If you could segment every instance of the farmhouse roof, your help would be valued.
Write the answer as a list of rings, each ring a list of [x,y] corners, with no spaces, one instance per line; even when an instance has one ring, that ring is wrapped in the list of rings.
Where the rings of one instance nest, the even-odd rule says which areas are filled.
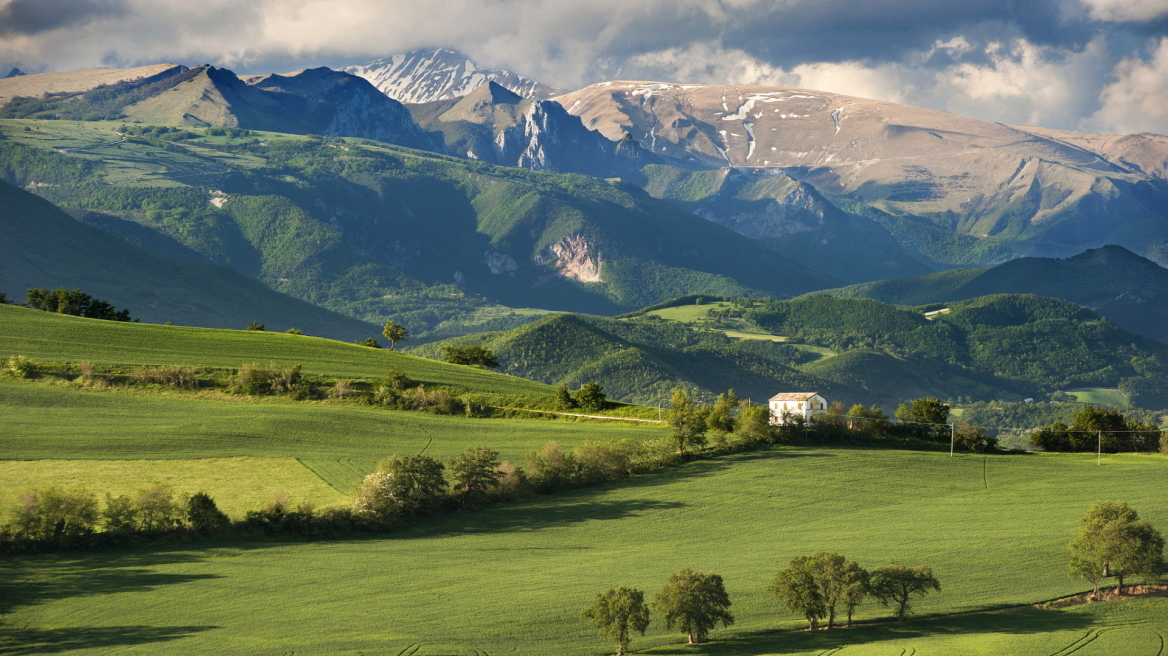
[[[804,393],[780,393],[770,398],[770,401],[805,401],[818,393],[816,392],[806,392]]]

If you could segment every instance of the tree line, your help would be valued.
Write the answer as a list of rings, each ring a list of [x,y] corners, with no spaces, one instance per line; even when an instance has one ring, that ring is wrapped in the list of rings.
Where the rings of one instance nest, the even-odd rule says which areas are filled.
[[[112,304],[93,297],[79,289],[67,289],[62,287],[51,290],[44,288],[31,288],[27,290],[27,300],[19,305],[39,310],[81,317],[127,322],[132,320],[129,309],[118,310]],[[8,303],[6,295],[0,293],[0,303]]]

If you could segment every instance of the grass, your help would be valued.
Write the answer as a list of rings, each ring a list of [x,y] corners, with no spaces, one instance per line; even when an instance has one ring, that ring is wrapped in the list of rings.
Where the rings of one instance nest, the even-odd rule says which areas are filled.
[[[294,458],[237,457],[159,460],[0,460],[0,503],[7,508],[23,490],[82,485],[89,490],[116,495],[128,494],[154,483],[168,483],[177,494],[191,494],[201,491],[207,492],[226,513],[240,520],[247,511],[260,508],[281,493],[293,506],[306,500],[320,507],[344,505],[350,502],[347,489],[343,494],[329,485],[311,469]]]
[[[422,452],[445,460],[469,446],[485,444],[499,451],[503,458],[521,463],[525,455],[553,439],[568,447],[586,440],[633,438],[638,440],[666,434],[661,427],[508,419],[472,419],[382,408],[295,402],[208,399],[117,391],[89,390],[0,380],[0,416],[4,416],[5,430],[0,435],[0,454],[9,459],[134,460],[242,457],[300,458],[310,460],[358,459],[362,470],[387,455]],[[323,476],[335,483],[337,478],[330,474]]]
[[[670,307],[652,311],[647,313],[668,320],[677,321],[683,323],[698,323],[707,319],[709,310],[724,310],[730,307],[731,303],[718,301],[704,304],[687,305]]]
[[[290,365],[301,364],[305,372],[345,377],[383,377],[390,368],[398,368],[415,380],[428,384],[452,385],[473,391],[549,396],[553,388],[542,384],[473,367],[454,365],[382,349],[377,349],[326,339],[269,332],[126,323],[86,319],[0,305],[0,358],[9,354],[21,354],[36,360],[152,365],[177,364],[193,366],[237,367],[250,362]]]
[[[594,593],[619,584],[655,592],[669,573],[683,566],[720,573],[725,578],[738,624],[712,633],[715,643],[698,649],[679,647],[680,635],[655,620],[647,636],[634,640],[634,648],[661,653],[819,653],[855,642],[861,654],[958,653],[1062,654],[1069,645],[1086,644],[1077,654],[1132,653],[1166,629],[1164,600],[1124,602],[1081,609],[943,618],[830,633],[777,634],[802,622],[775,604],[765,587],[789,558],[819,550],[839,551],[870,568],[891,560],[932,565],[944,588],[916,604],[918,614],[928,615],[1043,601],[1086,589],[1066,576],[1067,542],[1077,519],[1095,499],[1123,499],[1160,528],[1168,523],[1162,492],[1168,461],[1164,456],[1108,456],[1100,468],[1087,456],[965,456],[885,450],[784,448],[689,464],[609,485],[449,516],[387,538],[324,543],[236,545],[13,557],[0,564],[4,618],[0,646],[29,652],[233,654],[237,653],[600,654],[610,648],[577,618]],[[861,620],[888,618],[888,611],[870,603],[858,613]]]
[[[1114,388],[1081,388],[1066,391],[1077,399],[1078,402],[1104,405],[1119,408],[1124,408],[1129,407],[1130,403],[1126,395],[1119,390]]]

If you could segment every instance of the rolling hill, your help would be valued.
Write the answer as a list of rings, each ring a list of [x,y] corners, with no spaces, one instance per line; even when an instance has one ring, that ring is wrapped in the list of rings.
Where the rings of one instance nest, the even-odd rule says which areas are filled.
[[[853,298],[869,298],[900,305],[921,305],[943,303],[999,293],[1026,293],[1062,299],[1088,307],[1130,331],[1168,344],[1168,270],[1119,246],[1112,245],[1086,251],[1070,258],[1021,258],[992,267],[958,269],[911,278],[864,283],[826,292],[830,295]]]
[[[172,322],[183,325],[243,329],[249,321],[259,321],[278,331],[294,326],[309,334],[351,340],[379,334],[378,327],[279,293],[227,267],[179,261],[158,255],[79,222],[44,199],[0,181],[0,269],[0,288],[13,302],[24,298],[24,290],[35,287],[58,287],[79,288],[118,307],[130,307],[133,316],[150,323]]]

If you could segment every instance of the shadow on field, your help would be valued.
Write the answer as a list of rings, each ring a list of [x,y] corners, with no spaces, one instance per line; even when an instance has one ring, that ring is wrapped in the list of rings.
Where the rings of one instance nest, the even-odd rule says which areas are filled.
[[[685,507],[685,503],[638,499],[617,501],[605,500],[581,500],[577,498],[569,498],[554,504],[541,504],[534,508],[531,504],[502,504],[478,511],[457,514],[440,518],[431,524],[400,533],[396,537],[415,538],[462,534],[529,531],[569,526],[590,521],[618,520],[634,516],[647,511],[670,510]],[[570,495],[556,495],[562,498]]]
[[[25,629],[7,630],[0,628],[0,653],[15,655],[48,654],[83,649],[108,649],[150,643],[160,643],[185,637],[199,632],[218,627],[206,626],[171,627],[126,626],[109,627],[73,627],[50,629]]]
[[[720,639],[715,631],[711,636],[712,641],[697,647],[680,645],[653,649],[652,654],[705,654],[714,655],[826,653],[849,653],[846,647],[862,645],[870,649],[886,647],[885,653],[892,655],[911,653],[926,644],[913,645],[913,641],[948,636],[975,636],[990,633],[1015,634],[1033,634],[1063,631],[1085,631],[1093,625],[1092,618],[1084,614],[1027,608],[1013,611],[980,613],[855,627],[850,629],[786,632],[753,632]]]

